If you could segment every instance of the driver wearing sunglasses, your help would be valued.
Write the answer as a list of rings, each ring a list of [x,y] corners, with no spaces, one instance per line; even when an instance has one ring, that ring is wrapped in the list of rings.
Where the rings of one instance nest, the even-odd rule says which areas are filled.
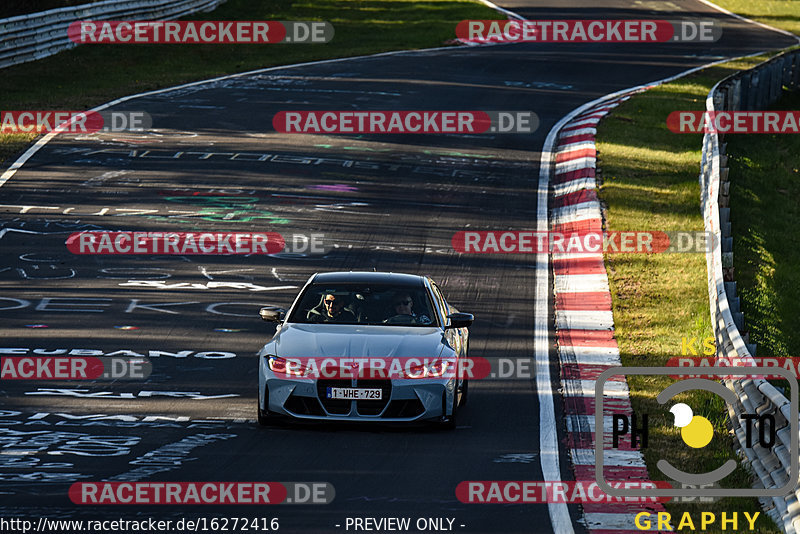
[[[323,307],[321,317],[321,322],[344,323],[356,323],[356,316],[349,310],[344,308],[348,301],[344,295],[336,295],[332,293],[328,293],[324,295],[322,302]]]
[[[391,301],[391,309],[390,316],[383,323],[410,324],[420,324],[427,325],[432,323],[431,319],[426,315],[417,315],[414,310],[414,301],[410,294],[406,292],[401,292],[394,295],[394,297]]]
[[[393,309],[396,314],[410,315],[414,316],[413,307],[413,301],[410,295],[406,294],[394,299],[393,305]]]

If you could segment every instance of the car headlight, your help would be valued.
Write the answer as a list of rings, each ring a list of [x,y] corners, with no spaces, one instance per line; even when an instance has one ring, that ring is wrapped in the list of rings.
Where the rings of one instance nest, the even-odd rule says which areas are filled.
[[[308,374],[309,369],[303,365],[297,360],[284,358],[273,355],[267,355],[265,358],[270,370],[274,373],[280,375],[284,375],[287,377],[303,377]]]
[[[437,378],[445,376],[452,367],[452,364],[449,360],[438,359],[433,362],[412,366],[405,370],[405,377],[413,379],[428,378]]]

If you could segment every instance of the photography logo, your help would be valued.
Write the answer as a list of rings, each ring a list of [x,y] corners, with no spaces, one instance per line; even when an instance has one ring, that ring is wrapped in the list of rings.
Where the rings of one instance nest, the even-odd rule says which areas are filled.
[[[737,381],[747,380],[760,375],[778,375],[789,383],[790,395],[788,426],[790,467],[786,485],[776,488],[722,488],[715,484],[733,473],[737,466],[734,451],[723,464],[708,472],[698,473],[686,473],[662,457],[655,466],[665,475],[685,487],[663,488],[633,488],[613,487],[604,477],[605,436],[611,432],[611,449],[620,448],[620,438],[627,436],[633,449],[647,448],[648,444],[650,414],[613,414],[610,420],[611,425],[604,424],[603,393],[606,382],[613,376],[667,376],[676,374],[676,367],[616,367],[605,371],[597,378],[595,393],[596,406],[595,421],[598,432],[595,448],[596,467],[595,472],[596,482],[602,491],[613,496],[638,497],[771,497],[787,495],[793,491],[800,469],[798,454],[798,404],[798,384],[791,372],[785,369],[770,367],[722,368],[692,371],[693,376],[704,376],[709,378],[694,378],[676,381],[657,394],[657,402],[664,408],[664,413],[680,431],[680,440],[674,447],[680,447],[680,441],[691,449],[701,449],[709,445],[714,437],[713,425],[705,416],[695,414],[690,405],[672,400],[678,395],[688,391],[704,390],[721,397],[730,408],[739,403],[735,393],[717,381],[722,378]],[[776,415],[765,413],[739,413],[738,422],[745,433],[745,449],[759,448],[771,453],[778,445],[779,424],[786,420],[776,411]]]

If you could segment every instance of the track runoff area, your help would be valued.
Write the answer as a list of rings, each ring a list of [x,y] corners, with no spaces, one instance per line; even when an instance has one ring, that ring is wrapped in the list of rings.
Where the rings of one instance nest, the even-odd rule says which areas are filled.
[[[1,317],[0,528],[3,532],[221,531],[356,532],[635,532],[660,528],[661,497],[614,497],[591,478],[589,458],[576,454],[592,433],[588,420],[590,380],[562,374],[551,324],[572,317],[572,333],[594,341],[590,348],[574,346],[575,355],[610,353],[584,316],[565,281],[593,281],[589,256],[606,253],[701,253],[713,244],[702,234],[661,232],[651,227],[607,234],[586,223],[598,214],[587,169],[594,169],[592,131],[604,110],[580,107],[611,93],[673,76],[722,56],[731,57],[783,45],[783,37],[694,1],[642,11],[626,2],[507,2],[514,21],[462,21],[452,27],[457,46],[280,67],[137,95],[91,110],[3,110],[1,130],[45,134],[0,176]],[[276,330],[258,317],[261,306],[288,307],[313,272],[372,270],[430,274],[451,304],[476,316],[469,335],[469,358],[455,372],[470,378],[469,401],[460,411],[454,432],[418,424],[256,424],[257,352]],[[81,46],[222,43],[326,43],[336,39],[338,28],[320,21],[80,21],[72,21],[67,36]],[[749,124],[746,119],[679,115],[670,123],[678,132]],[[387,371],[408,380],[442,370],[431,360],[389,362],[389,354],[378,354]],[[348,363],[354,371],[373,367],[375,356],[353,336]],[[617,469],[633,451],[618,421],[622,448],[606,464]],[[658,484],[612,482],[614,489],[658,489]],[[759,122],[764,128],[793,122],[784,116]],[[558,291],[552,311],[550,257]],[[564,7],[574,11],[575,20],[556,20]],[[309,361],[287,362],[286,373],[294,372]],[[749,518],[739,517],[738,530],[747,529]],[[331,370],[323,359],[316,372]]]

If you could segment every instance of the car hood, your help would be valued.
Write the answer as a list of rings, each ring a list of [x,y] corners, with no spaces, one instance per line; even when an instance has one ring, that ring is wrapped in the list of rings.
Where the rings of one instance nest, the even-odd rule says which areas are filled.
[[[320,357],[366,357],[429,358],[439,356],[445,346],[443,333],[438,328],[385,326],[287,324],[273,340],[276,355],[285,358]]]

